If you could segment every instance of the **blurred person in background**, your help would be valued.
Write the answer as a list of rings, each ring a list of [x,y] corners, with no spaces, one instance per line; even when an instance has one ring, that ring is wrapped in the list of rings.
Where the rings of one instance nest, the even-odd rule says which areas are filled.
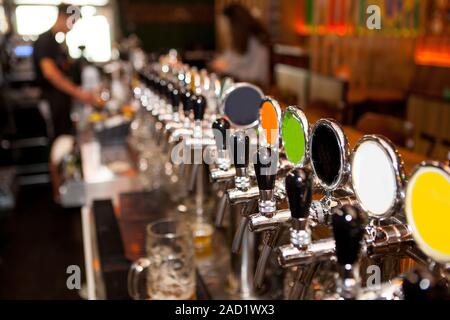
[[[34,46],[34,65],[37,76],[37,81],[42,91],[42,98],[49,102],[54,130],[54,138],[66,134],[72,134],[73,130],[70,116],[73,98],[84,104],[91,105],[97,105],[101,104],[101,100],[96,96],[90,92],[84,90],[79,86],[70,78],[71,64],[67,53],[68,49],[56,41],[56,34],[61,33],[65,34],[70,30],[67,22],[71,15],[70,7],[64,4],[59,6],[59,10],[57,20],[50,30],[40,35]]]
[[[224,46],[224,52],[210,63],[210,67],[213,71],[222,75],[229,75],[241,81],[248,81],[266,87],[269,85],[270,73],[270,39],[267,31],[260,21],[254,17],[244,6],[237,4],[233,4],[224,8],[219,19],[219,28]]]

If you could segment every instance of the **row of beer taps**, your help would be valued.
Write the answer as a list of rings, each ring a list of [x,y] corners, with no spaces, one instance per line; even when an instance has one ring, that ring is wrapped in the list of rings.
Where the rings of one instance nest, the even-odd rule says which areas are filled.
[[[240,260],[241,283],[242,297],[257,298],[266,283],[270,259],[275,257],[281,267],[292,275],[285,298],[290,299],[307,299],[321,265],[332,265],[335,272],[329,286],[319,285],[324,291],[319,299],[384,299],[389,300],[408,299],[449,298],[448,260],[425,254],[417,244],[414,229],[404,213],[408,177],[404,171],[402,158],[388,139],[380,136],[365,136],[351,152],[343,128],[335,120],[321,119],[311,128],[301,107],[290,106],[283,112],[276,100],[265,96],[259,88],[247,83],[234,83],[231,78],[222,79],[178,62],[169,63],[162,59],[158,62],[139,70],[140,86],[136,97],[141,103],[143,111],[152,119],[150,129],[153,138],[165,153],[171,155],[180,182],[188,185],[201,207],[208,184],[204,185],[202,173],[206,169],[211,184],[217,187],[217,205],[214,211],[214,223],[217,228],[228,227],[235,234],[230,238],[231,254]],[[378,175],[389,175],[383,196],[371,197],[367,192],[372,176],[368,166],[364,167],[364,158],[381,155],[385,155],[390,169]],[[361,262],[376,260],[389,269],[382,282],[369,286],[365,285],[361,275]],[[405,273],[389,261],[399,260],[396,254],[409,256],[424,265]],[[448,177],[450,170],[446,164],[424,163],[421,168],[430,167],[437,168]],[[175,160],[174,155],[180,146],[188,152]],[[248,255],[250,251],[257,257],[256,265]],[[283,234],[288,234],[289,242],[283,243]],[[394,257],[384,262],[384,257],[390,255]]]

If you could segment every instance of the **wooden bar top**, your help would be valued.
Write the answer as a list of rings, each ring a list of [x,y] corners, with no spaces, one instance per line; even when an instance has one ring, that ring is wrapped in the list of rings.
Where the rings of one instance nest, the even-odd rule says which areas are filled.
[[[384,102],[401,101],[406,100],[406,96],[405,92],[401,90],[385,89],[350,89],[347,96],[348,103],[353,105],[363,103],[367,101],[374,101],[382,103]]]
[[[404,162],[404,166],[407,174],[411,173],[417,165],[426,160],[427,160],[425,156],[418,154],[404,148],[396,147],[401,156]],[[348,139],[351,149],[353,149],[361,138],[369,134],[376,134],[376,132],[372,133],[363,133],[352,127],[344,126],[343,128],[346,135]],[[309,113],[306,111],[306,115],[311,126],[315,124],[320,119],[317,115],[313,113]]]

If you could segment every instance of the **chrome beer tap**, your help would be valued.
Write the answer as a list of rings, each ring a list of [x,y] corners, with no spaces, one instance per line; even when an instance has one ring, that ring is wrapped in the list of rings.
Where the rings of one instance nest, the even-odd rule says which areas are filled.
[[[218,118],[212,125],[212,127],[216,144],[217,152],[217,161],[218,169],[224,172],[228,172],[231,167],[231,162],[229,157],[228,148],[228,139],[230,131],[231,126],[229,121],[224,118]]]
[[[432,299],[450,299],[450,284],[446,268],[438,264],[431,263],[428,267],[422,266],[417,267],[405,275],[397,277],[388,282],[370,287],[363,288],[359,274],[359,266],[358,262],[362,247],[367,217],[361,210],[356,207],[350,206],[345,206],[341,208],[334,208],[332,219],[333,230],[336,246],[336,256],[340,275],[337,281],[337,289],[336,293],[325,298],[332,300],[352,299],[365,300],[405,300],[420,301]],[[447,257],[446,262],[450,261]],[[432,256],[431,259],[438,256]]]
[[[203,166],[204,161],[203,160],[204,148],[215,146],[215,140],[210,138],[206,135],[204,131],[203,124],[205,113],[207,106],[206,98],[201,95],[198,96],[194,95],[190,98],[193,102],[194,124],[192,136],[186,136],[183,142],[187,148],[187,150],[191,150],[193,153],[193,165],[190,179],[189,188],[190,192],[194,190],[196,183],[198,174]]]
[[[429,257],[420,259],[422,264],[416,267],[404,275],[398,276],[388,282],[380,284],[376,284],[359,290],[356,295],[350,297],[362,300],[402,300],[421,301],[433,299],[444,300],[450,300],[450,271],[448,263],[450,263],[450,256],[442,251],[441,243],[428,242],[422,237],[420,229],[434,223],[432,211],[427,208],[423,209],[420,204],[416,207],[410,203],[420,203],[423,199],[424,194],[429,192],[434,194],[434,198],[427,198],[429,208],[440,204],[443,210],[448,209],[448,202],[441,186],[437,185],[430,186],[425,190],[418,188],[419,192],[415,190],[418,177],[423,178],[429,174],[442,179],[441,181],[450,180],[450,172],[449,168],[443,165],[434,163],[424,163],[417,168],[413,174],[407,188],[406,195],[406,203],[408,223],[413,227],[413,236],[416,242],[416,247]],[[437,221],[444,228],[435,228],[435,236],[439,238],[448,233],[448,221]],[[422,210],[427,213],[428,221],[415,218],[421,215]],[[336,239],[336,254],[340,253],[338,239]],[[361,283],[356,285],[361,287]]]
[[[180,89],[180,96],[182,104],[183,118],[181,126],[170,131],[168,140],[170,145],[175,145],[185,138],[189,137],[193,135],[193,131],[191,127],[191,121],[190,117],[193,109],[194,102],[192,98],[194,94],[186,87]],[[179,167],[179,176],[183,177],[187,175],[187,165],[184,160]]]
[[[170,131],[172,127],[173,128],[179,128],[180,126],[180,106],[181,102],[180,93],[179,89],[175,86],[172,86],[170,92],[170,99],[172,110],[172,122],[169,122],[166,126],[165,131]]]
[[[194,94],[187,88],[182,88],[180,91],[183,108],[183,124],[182,128],[177,129],[173,131],[169,139],[170,143],[175,143],[179,141],[183,136],[189,136],[193,134],[193,131],[191,127],[191,115],[193,108],[194,101],[193,98]]]
[[[405,197],[406,175],[403,166],[403,161],[395,146],[386,138],[380,136],[372,135],[363,137],[358,143],[352,153],[351,162],[351,182],[354,193],[359,205],[368,215],[370,220],[366,229],[365,242],[373,249],[381,248],[397,244],[407,243],[413,241],[411,228],[407,225],[403,210],[403,205]],[[372,173],[376,171],[376,176]]]
[[[220,110],[226,115],[233,127],[243,130],[252,129],[258,125],[261,104],[264,98],[263,92],[256,86],[246,83],[233,83],[229,79],[225,79],[220,107]],[[243,203],[246,204],[242,208],[242,212],[243,218],[236,234],[234,242],[233,240],[232,252],[239,252],[243,233],[246,228],[248,212],[252,213],[252,208],[257,204],[251,200],[256,200],[259,194],[258,188],[250,186],[248,162],[250,143],[250,138],[245,136],[244,132],[239,132],[232,139],[231,148],[235,146],[235,142],[239,142],[241,146],[239,153],[245,152],[239,155],[237,150],[232,150],[234,161],[239,157],[248,157],[239,163],[235,162],[236,175],[235,180],[235,189],[227,191],[229,201],[231,205]]]
[[[160,146],[162,141],[163,132],[164,126],[163,122],[167,115],[167,93],[168,83],[165,79],[160,79],[157,84],[158,101],[157,101],[155,106],[152,109],[152,115],[154,118],[155,123],[154,126],[153,134],[158,146]]]
[[[172,83],[166,83],[168,84],[162,87],[163,99],[163,106],[158,116],[158,120],[162,127],[159,130],[158,141],[158,145],[162,146],[163,152],[166,148],[166,130],[167,124],[173,121],[176,113],[174,109],[178,109],[176,103],[180,101],[173,101],[177,99],[176,95],[174,98],[173,94],[176,89]]]
[[[310,214],[314,221],[324,225],[330,225],[332,208],[348,205],[358,206],[370,216],[370,222],[367,227],[365,239],[371,248],[384,247],[392,244],[408,242],[412,240],[410,228],[403,222],[401,209],[404,195],[405,175],[400,156],[391,142],[385,138],[378,136],[365,136],[357,145],[350,156],[347,139],[340,126],[334,120],[322,119],[315,125],[310,143],[311,163],[319,184],[326,191],[326,196],[318,201],[313,201]],[[395,213],[399,218],[393,217]]]
[[[288,210],[281,211],[277,211],[276,200],[274,194],[278,168],[278,150],[265,147],[260,147],[254,160],[255,174],[258,182],[259,194],[258,206],[259,212],[249,217],[249,231],[258,233],[264,231],[263,240],[263,246],[258,261],[254,281],[256,287],[259,288],[262,286],[266,269],[267,263],[271,253],[277,242],[281,226],[290,221],[290,215]]]
[[[433,299],[442,300],[450,300],[450,256],[445,248],[447,242],[433,240],[448,238],[449,220],[441,218],[441,212],[449,212],[450,208],[448,200],[448,190],[444,183],[450,182],[450,166],[434,162],[425,162],[418,166],[411,175],[405,193],[405,208],[407,221],[412,231],[412,235],[415,241],[414,250],[408,252],[413,259],[421,264],[405,275],[396,278],[391,281],[364,289],[358,298],[362,300],[402,300],[421,301]],[[429,178],[433,179],[434,183],[429,185]],[[432,232],[428,234],[425,229]]]
[[[180,115],[181,95],[180,90],[174,85],[169,88],[170,92],[169,93],[170,103],[172,111],[171,118],[166,121],[164,127],[164,138],[163,144],[164,142],[163,151],[164,153],[168,153],[170,150],[170,138],[174,130],[182,128],[183,126]]]
[[[257,195],[252,194],[252,189],[257,189],[251,187],[248,171],[250,148],[250,138],[242,131],[237,131],[231,136],[229,145],[236,173],[234,180],[235,188],[227,191],[227,198],[230,205],[229,228],[230,243],[232,248],[231,253],[231,265],[230,288],[232,292],[237,293],[240,298],[256,298],[260,294],[254,286],[253,281],[255,269],[255,265],[258,242],[253,233],[249,232],[247,227],[249,214],[255,212],[257,204],[256,199]]]
[[[418,301],[424,301],[437,300],[446,301],[450,300],[450,284],[448,280],[424,266],[417,266],[412,270],[405,274],[395,278],[388,282],[368,288],[363,288],[357,297],[358,300],[386,300],[390,301],[395,300]]]
[[[348,205],[346,206],[332,209],[332,225],[336,248],[336,256],[339,276],[336,282],[337,289],[335,294],[325,298],[331,300],[356,299],[361,291],[361,285],[359,269],[359,257],[361,249],[362,240],[364,235],[364,227],[366,223],[367,216],[356,207]]]
[[[293,300],[303,298],[310,283],[311,279],[320,263],[329,259],[333,255],[335,245],[333,239],[328,239],[312,241],[312,234],[310,226],[311,222],[309,215],[314,191],[314,185],[313,176],[310,170],[306,168],[296,168],[287,175],[285,181],[287,195],[291,216],[290,244],[282,246],[277,249],[279,264],[284,268],[297,267],[293,283],[288,294],[288,299]]]
[[[219,197],[220,199],[216,211],[215,225],[219,228],[223,226],[223,222],[228,202],[225,192],[232,188],[236,171],[231,166],[228,150],[228,136],[230,132],[230,122],[224,118],[220,118],[214,122],[212,126],[215,138],[217,151],[217,168],[210,170],[210,175],[212,182],[216,182],[220,184]]]
[[[337,207],[348,204],[352,205],[356,203],[353,194],[348,185],[350,170],[349,158],[350,156],[349,144],[341,126],[336,121],[329,119],[321,119],[315,125],[312,130],[309,146],[311,165],[316,179],[317,189],[321,188],[325,191],[325,195],[321,200],[313,201],[311,208],[311,217],[314,221],[323,225],[331,225],[331,212],[333,207]]]
[[[230,143],[234,166],[236,171],[235,179],[234,180],[235,188],[227,191],[227,195],[230,205],[236,205],[241,204],[241,216],[240,221],[232,242],[232,253],[239,253],[241,248],[243,237],[248,224],[248,217],[256,208],[256,199],[258,195],[258,189],[255,187],[251,187],[248,171],[250,147],[250,138],[242,131],[238,131],[231,136],[231,143]]]
[[[286,177],[286,189],[291,216],[291,244],[278,247],[278,260],[281,266],[285,268],[309,264],[318,258],[327,259],[334,253],[335,244],[333,239],[326,239],[313,242],[310,226],[311,221],[309,216],[313,192],[313,177],[311,172],[307,169],[298,168],[289,173]]]

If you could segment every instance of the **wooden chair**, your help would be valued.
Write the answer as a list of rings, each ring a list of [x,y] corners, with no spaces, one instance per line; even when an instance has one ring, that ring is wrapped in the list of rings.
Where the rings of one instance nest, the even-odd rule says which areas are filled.
[[[310,75],[310,81],[308,89],[309,93],[308,94],[309,101],[308,106],[308,111],[319,115],[322,117],[331,117],[343,124],[348,124],[351,118],[351,111],[347,102],[348,90],[348,81],[334,77],[326,76],[312,72]]]
[[[414,151],[436,160],[445,160],[449,157],[450,149],[450,132],[449,128],[450,122],[450,103],[438,98],[417,94],[413,94],[408,98],[407,114],[408,120],[414,125],[414,140],[415,144]]]
[[[357,123],[357,128],[358,130],[367,134],[377,134],[382,135],[390,139],[395,144],[398,146],[410,149],[414,148],[413,137],[413,125],[409,122],[396,117],[373,113],[370,112],[363,115]]]
[[[309,72],[308,70],[284,64],[275,64],[275,77],[276,81],[277,89],[284,100],[288,103],[293,104],[297,104],[303,108],[307,107],[309,99],[308,95],[309,77]],[[292,97],[296,97],[296,101],[292,103],[294,101],[286,101],[288,100],[292,100]]]

